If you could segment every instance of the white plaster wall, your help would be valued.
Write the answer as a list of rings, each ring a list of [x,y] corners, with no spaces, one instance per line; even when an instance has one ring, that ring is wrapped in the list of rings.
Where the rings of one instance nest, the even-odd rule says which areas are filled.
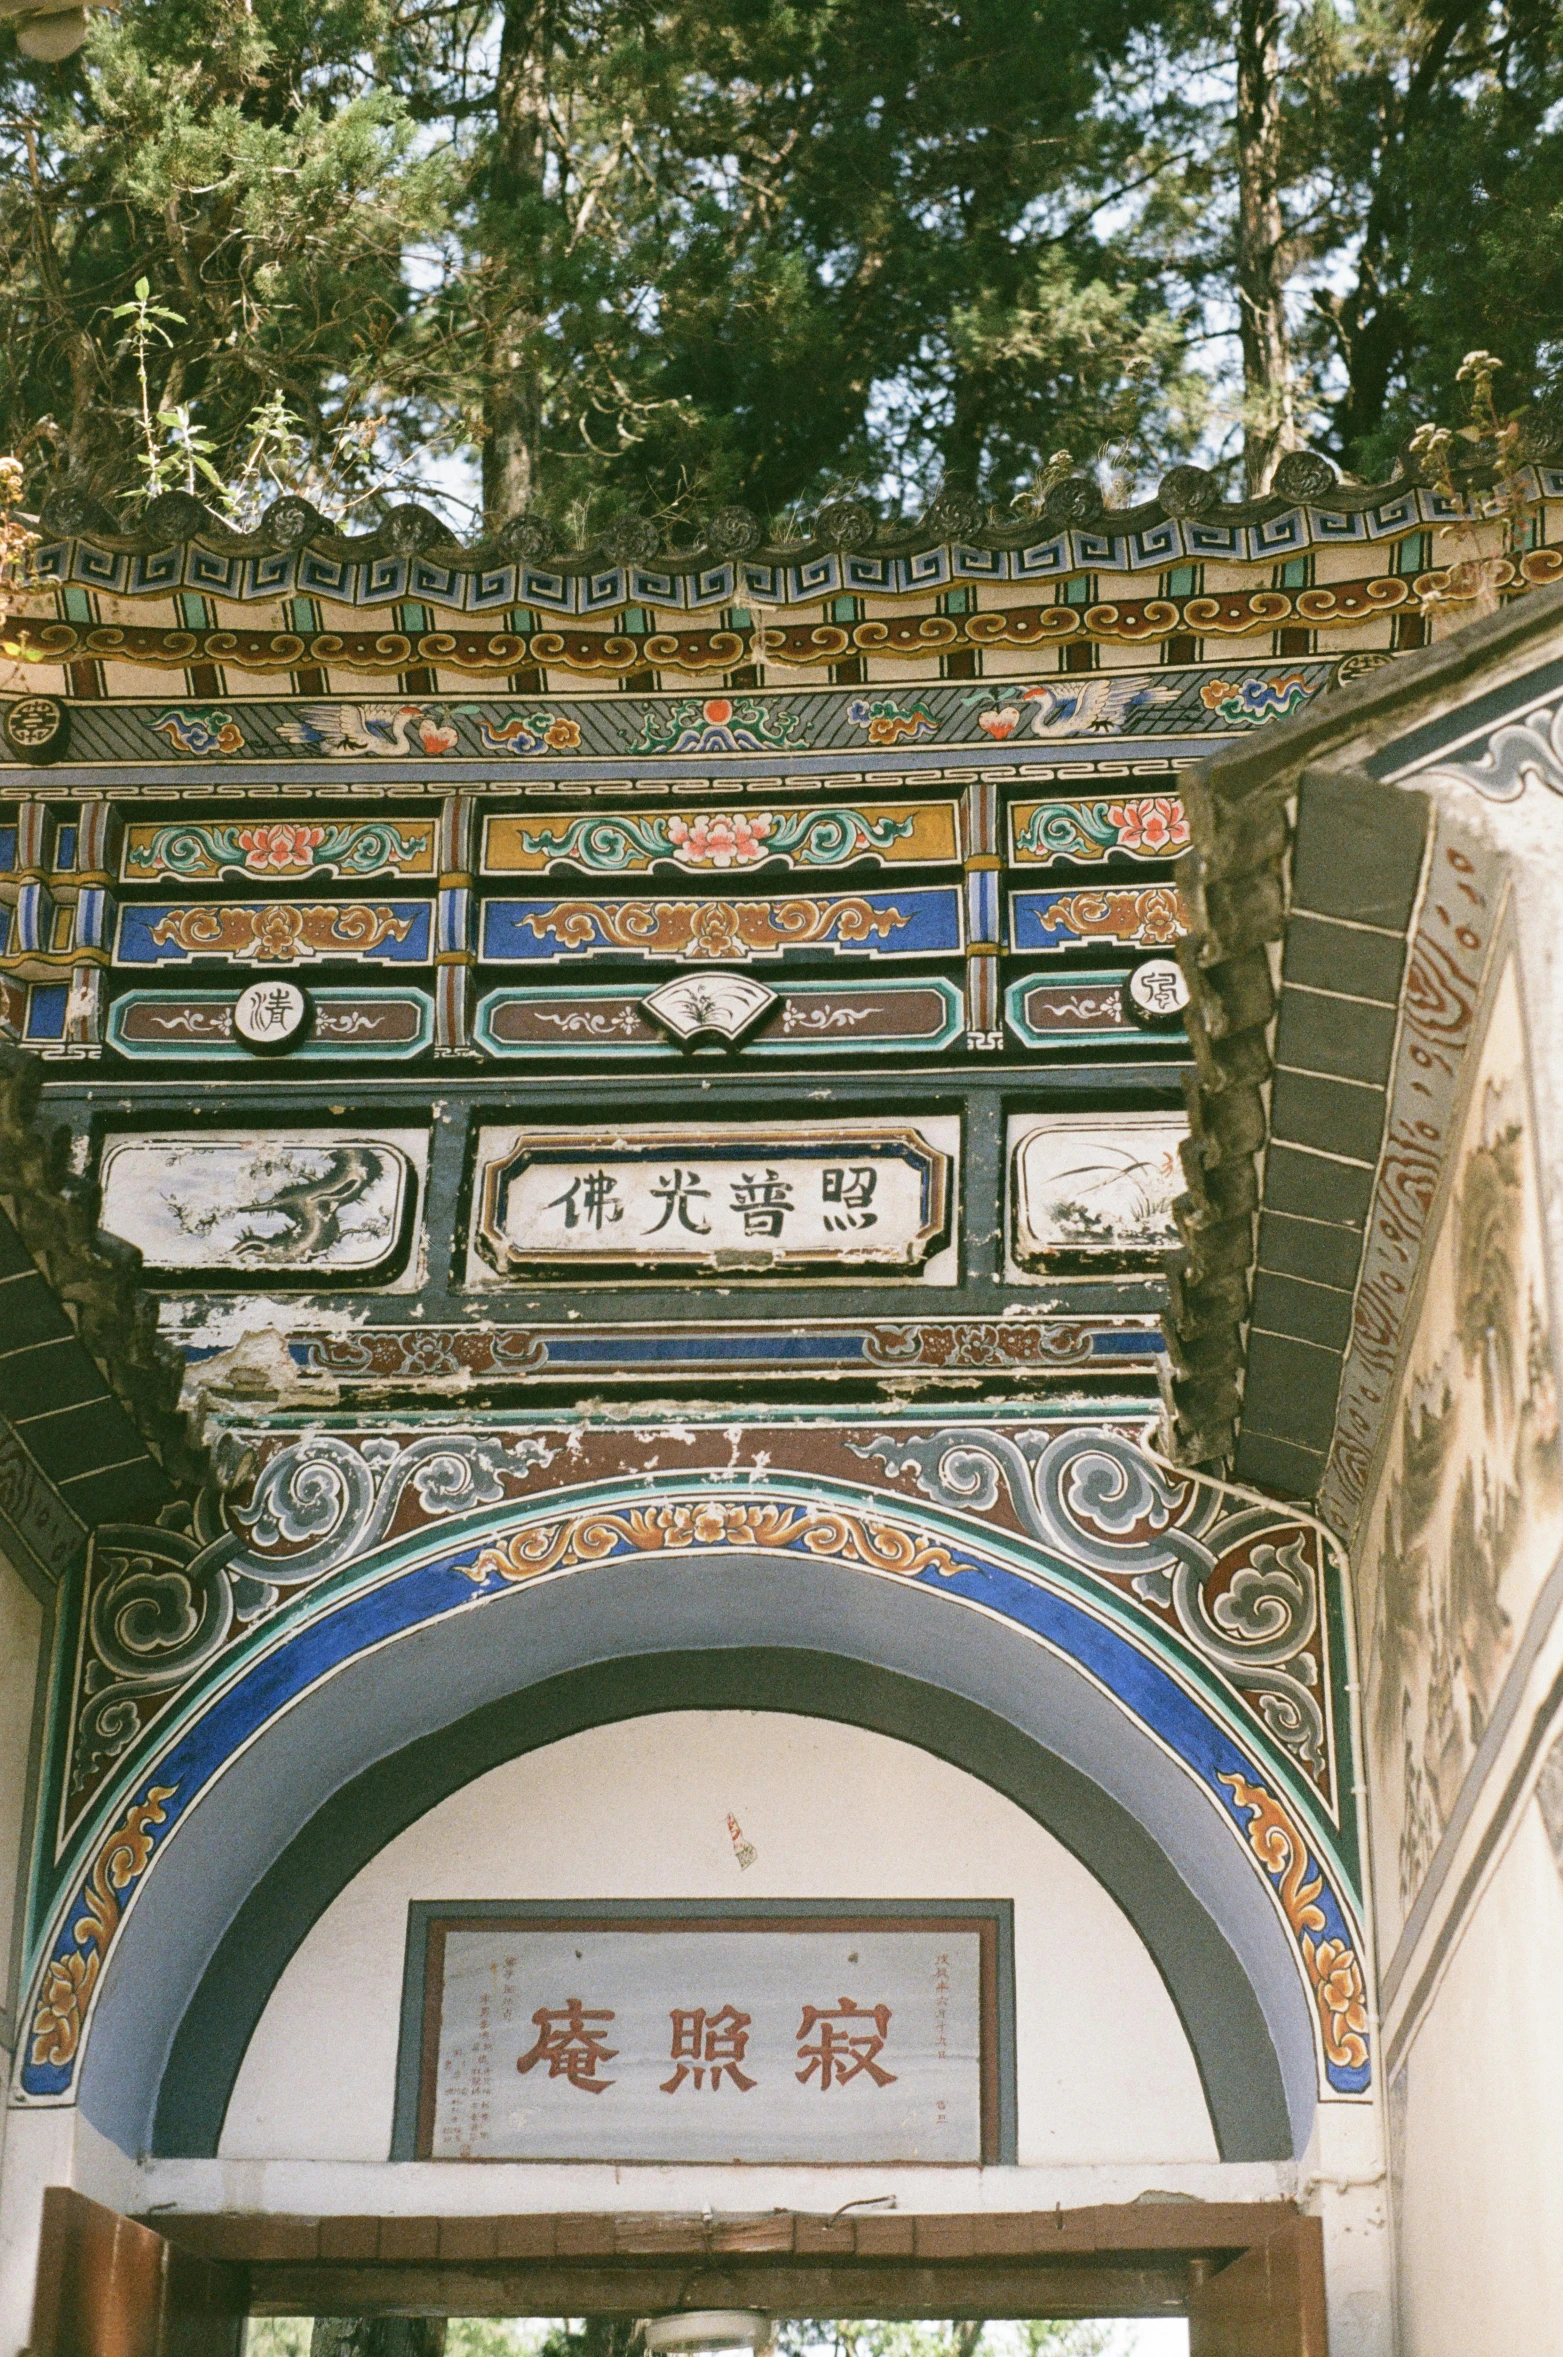
[[[1405,2061],[1403,2144],[1396,2165],[1403,2357],[1563,2356],[1563,1885],[1533,1799],[1466,1926]]]
[[[1012,1898],[1015,1904],[1019,2158],[1022,2164],[1214,2161],[1217,2153],[1193,2058],[1168,1995],[1137,1933],[1086,1869],[1019,1809],[962,1772],[894,1739],[837,1724],[772,1713],[686,1712],[641,1719],[569,1738],[490,1772],[430,1812],[368,1865],[323,1916],[281,1977],[239,2073],[220,2149],[223,2159],[383,2161],[389,2151],[407,1903],[413,1899],[773,1898]],[[758,1858],[741,1870],[726,1820],[731,1812]]]

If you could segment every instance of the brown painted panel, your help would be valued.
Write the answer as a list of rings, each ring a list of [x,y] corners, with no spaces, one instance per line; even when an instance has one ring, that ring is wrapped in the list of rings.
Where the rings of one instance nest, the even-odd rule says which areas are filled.
[[[792,2212],[779,2212],[751,2217],[715,2218],[707,2230],[700,2221],[711,2251],[725,2253],[789,2253],[793,2250],[795,2222]]]
[[[552,2259],[555,2251],[555,2220],[550,2216],[502,2217],[497,2221],[496,2257],[503,2261]]]
[[[436,2216],[383,2218],[380,2225],[379,2256],[383,2260],[407,2262],[433,2260],[438,2256],[440,2221]]]
[[[548,2261],[596,2227],[603,2255],[630,2257],[690,2249],[757,2258],[803,2250],[808,2235],[828,2226],[830,2238],[815,2247],[827,2253],[855,2250],[862,2258],[930,2257],[926,2236],[954,2221],[972,2257],[1054,2257],[1095,2252],[1218,2253],[1220,2261],[1260,2244],[1297,2221],[1289,2203],[1140,2203],[1006,2213],[851,2213],[833,2221],[822,2215],[786,2211],[705,2215],[678,2211],[496,2217],[496,2259]],[[212,2258],[259,2262],[404,2258],[399,2242],[408,2220],[225,2213],[183,2214],[158,2221],[169,2239]],[[413,2222],[421,2242],[435,2226],[449,2233],[454,2220]]]
[[[319,2229],[319,2255],[324,2260],[351,2260],[374,2259],[378,2254],[380,2220],[375,2216],[337,2216],[321,2219]]]
[[[238,2357],[247,2305],[247,2287],[240,2271],[221,2267],[165,2242],[161,2323],[157,2357]]]
[[[257,2248],[256,2228],[266,2222],[249,2213],[220,2213],[170,2220],[178,2230],[165,2238],[212,2260],[247,2265],[252,2259],[270,2256]],[[315,2220],[309,2220],[311,2238],[306,2256],[313,2256],[319,2246],[320,2229]],[[300,2221],[289,2219],[285,2222],[295,2227]],[[372,2221],[377,2237],[378,2219]],[[374,2255],[372,2243],[367,2255]]]
[[[880,2258],[911,2257],[915,2250],[915,2220],[911,2217],[865,2213],[856,2219],[856,2249],[861,2256]]]
[[[462,2261],[491,2259],[497,2257],[497,2221],[492,2218],[458,2218],[440,2220],[438,2246],[440,2259]]]
[[[793,2247],[797,2254],[810,2256],[851,2255],[856,2249],[855,2223],[850,2217],[840,2219],[800,2216],[795,2221]]]
[[[1190,2357],[1327,2357],[1322,2229],[1318,2219],[1297,2217],[1193,2290],[1189,2303]]]
[[[557,2249],[560,2257],[596,2258],[610,2256],[615,2249],[613,2217],[593,2214],[562,2214],[557,2223]]]
[[[1036,2213],[828,2216],[781,2213],[713,2218],[681,2213],[478,2218],[181,2217],[167,2221],[178,2252],[156,2231],[58,2191],[49,2198],[33,2357],[233,2357],[245,2272],[209,2259],[248,2260],[250,2303],[257,2314],[383,2314],[421,2310],[453,2314],[642,2313],[679,2304],[691,2259],[706,2253],[702,2292],[714,2305],[761,2306],[783,2313],[903,2317],[994,2314],[1191,2315],[1191,2357],[1327,2357],[1321,2229],[1280,2204],[1133,2204]]]
[[[710,2245],[709,2233],[701,2219],[684,2214],[629,2213],[615,2216],[613,2250],[619,2256],[639,2256],[686,2252],[703,2253]]]
[[[233,1043],[233,999],[207,993],[135,993],[120,1005],[115,1020],[115,1043],[128,1050],[167,1050],[174,1047],[226,1047]],[[336,991],[316,994],[314,1006],[314,1040],[335,1049],[405,1046],[418,1041],[424,1020],[424,1004],[418,997]]]

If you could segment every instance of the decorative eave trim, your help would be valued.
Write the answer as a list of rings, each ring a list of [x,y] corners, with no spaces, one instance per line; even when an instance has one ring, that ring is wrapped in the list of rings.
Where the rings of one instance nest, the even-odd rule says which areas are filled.
[[[1256,501],[1227,502],[1215,474],[1182,464],[1163,477],[1151,499],[1109,512],[1094,477],[1073,475],[1054,486],[1038,514],[1004,522],[973,494],[943,491],[916,524],[885,523],[866,500],[837,496],[820,506],[807,533],[786,543],[767,542],[760,521],[740,505],[728,506],[704,523],[695,545],[666,554],[680,569],[695,570],[741,555],[762,563],[794,563],[833,553],[910,554],[931,544],[962,542],[988,549],[1020,547],[1042,530],[1110,528],[1130,534],[1170,519],[1229,524],[1264,523],[1307,501],[1357,514],[1393,493],[1422,488],[1428,479],[1414,467],[1379,485],[1343,484],[1328,459],[1300,450],[1281,460],[1273,493]],[[414,501],[393,507],[370,533],[342,534],[305,498],[285,495],[272,503],[256,532],[236,532],[193,491],[165,491],[133,522],[89,493],[64,484],[45,498],[39,521],[45,534],[88,535],[128,549],[153,550],[198,538],[229,553],[258,554],[307,545],[328,556],[352,558],[421,555],[474,570],[519,560],[584,572],[608,563],[645,563],[665,552],[662,534],[652,520],[631,511],[612,519],[593,543],[571,551],[556,551],[546,522],[522,513],[470,544],[455,539],[441,519]]]
[[[804,537],[772,542],[747,510],[727,508],[700,527],[696,543],[674,547],[646,516],[622,514],[588,546],[558,550],[551,527],[525,515],[470,543],[456,539],[439,517],[417,504],[398,505],[370,532],[342,533],[303,498],[278,498],[253,532],[236,532],[191,492],[169,491],[132,516],[67,485],[43,500],[34,560],[45,579],[78,581],[119,594],[165,595],[180,586],[214,595],[264,599],[295,591],[368,605],[409,597],[477,612],[524,606],[564,614],[600,612],[625,603],[666,609],[808,603],[844,590],[896,596],[958,582],[1044,582],[1082,571],[1152,571],[1190,561],[1265,563],[1319,546],[1386,541],[1455,518],[1460,509],[1413,468],[1375,485],[1346,485],[1322,457],[1298,451],[1282,462],[1273,496],[1257,501],[1225,501],[1217,478],[1198,468],[1174,467],[1149,501],[1109,510],[1094,479],[1074,476],[1054,488],[1038,514],[993,516],[976,498],[942,494],[916,524],[884,523],[866,502],[844,498],[825,503]],[[1534,500],[1563,500],[1563,470],[1538,458],[1522,478]]]
[[[1176,596],[1113,597],[1084,607],[1031,600],[954,616],[927,609],[832,625],[816,620],[670,630],[440,628],[295,631],[287,628],[182,627],[0,614],[0,646],[25,662],[59,666],[81,659],[176,670],[207,662],[237,673],[282,674],[304,667],[337,668],[357,676],[393,676],[418,665],[475,678],[505,678],[528,668],[616,680],[649,671],[709,676],[750,662],[820,671],[856,654],[920,664],[961,648],[1038,651],[1075,640],[1156,650],[1180,635],[1221,644],[1266,637],[1281,628],[1346,630],[1429,607],[1458,623],[1459,609],[1479,594],[1448,565],[1415,576],[1380,574],[1295,589],[1254,588]],[[1516,594],[1563,579],[1563,547],[1548,546],[1495,562],[1499,590]]]

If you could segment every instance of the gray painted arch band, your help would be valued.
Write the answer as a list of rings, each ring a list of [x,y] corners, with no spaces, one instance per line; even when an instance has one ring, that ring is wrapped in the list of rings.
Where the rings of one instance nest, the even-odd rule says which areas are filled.
[[[292,1699],[184,1812],[125,1916],[84,2044],[77,2096],[88,2120],[127,2153],[150,2149],[166,2065],[170,2066],[158,2148],[210,2152],[244,2046],[280,1969],[333,1895],[393,1834],[489,1765],[584,1725],[669,1707],[789,1707],[804,1715],[855,1717],[938,1752],[1034,1809],[1126,1907],[1172,1990],[1205,2077],[1219,2142],[1232,2158],[1270,2158],[1306,2144],[1317,2099],[1315,2026],[1309,1996],[1270,1885],[1209,1795],[1122,1703],[1069,1659],[1008,1621],[936,1588],[870,1575],[831,1559],[776,1559],[735,1549],[717,1558],[632,1558],[526,1584],[357,1653]],[[758,1679],[757,1662],[778,1651],[808,1662],[790,1686]],[[646,1655],[692,1656],[672,1685],[651,1687]],[[596,1700],[566,1681],[587,1670],[605,1682]],[[210,1999],[221,1982],[237,2012],[222,2020]],[[219,1950],[237,1978],[205,1980]],[[728,1682],[734,1653],[751,1663],[742,1685]],[[196,2092],[215,2072],[221,2096]]]
[[[240,1908],[207,1967],[175,2036],[158,2103],[153,2151],[164,2156],[215,2157],[231,2092],[253,2032],[287,1961],[336,1896],[387,1842],[450,1794],[503,1762],[587,1729],[653,1713],[691,1709],[773,1710],[843,1722],[901,1739],[973,1775],[1047,1828],[1103,1885],[1147,1944],[1190,2040],[1223,2160],[1285,2158],[1293,2144],[1279,2067],[1259,2008],[1229,1944],[1143,1829],[1086,1777],[980,1706],[872,1665],[801,1651],[730,1650],[643,1656],[572,1671],[485,1707],[381,1761],[336,1793],[309,1821]]]

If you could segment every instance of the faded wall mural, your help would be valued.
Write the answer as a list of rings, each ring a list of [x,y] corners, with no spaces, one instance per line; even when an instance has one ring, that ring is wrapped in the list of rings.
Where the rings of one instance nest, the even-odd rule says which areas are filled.
[[[1413,1905],[1469,1769],[1532,1605],[1563,1544],[1563,1495],[1547,1289],[1518,983],[1512,961],[1502,972],[1450,1176],[1419,1319],[1396,1401],[1394,1426],[1367,1530],[1360,1591],[1366,1741],[1380,1941],[1391,1949]]]

